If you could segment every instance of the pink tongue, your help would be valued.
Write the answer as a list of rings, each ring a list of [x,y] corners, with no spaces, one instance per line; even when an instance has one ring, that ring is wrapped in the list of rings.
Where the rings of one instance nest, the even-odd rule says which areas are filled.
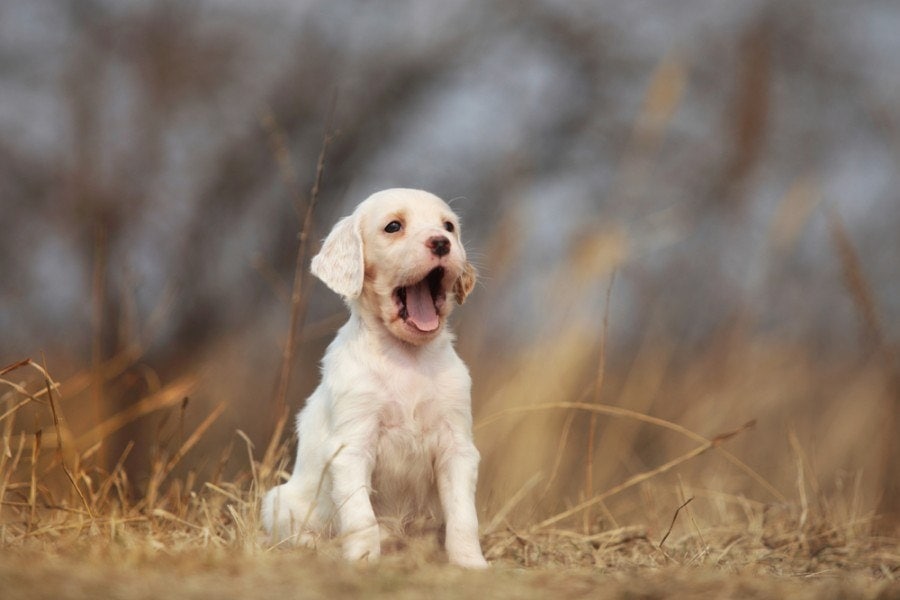
[[[406,302],[408,311],[408,315],[407,319],[413,323],[420,331],[433,331],[438,327],[439,321],[438,317],[427,281],[423,280],[417,284],[406,288]]]

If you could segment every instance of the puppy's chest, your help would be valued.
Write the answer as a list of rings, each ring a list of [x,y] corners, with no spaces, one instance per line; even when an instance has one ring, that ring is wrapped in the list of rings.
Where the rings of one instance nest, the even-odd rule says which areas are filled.
[[[418,513],[428,504],[429,492],[434,480],[433,464],[441,451],[441,433],[445,428],[447,406],[441,381],[422,373],[405,373],[395,371],[389,379],[383,379],[378,404],[378,426],[375,445],[375,463],[372,481],[377,515],[398,515]]]
[[[437,428],[449,407],[447,390],[442,388],[442,383],[437,377],[411,369],[398,370],[379,378],[380,387],[378,391],[377,412],[382,433],[403,433],[409,435],[426,435]]]

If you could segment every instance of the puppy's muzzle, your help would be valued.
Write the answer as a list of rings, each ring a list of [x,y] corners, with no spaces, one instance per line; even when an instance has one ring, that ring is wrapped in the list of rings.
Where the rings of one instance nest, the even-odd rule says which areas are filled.
[[[433,254],[439,257],[442,257],[446,255],[450,252],[450,240],[445,236],[434,236],[429,238],[426,244]]]

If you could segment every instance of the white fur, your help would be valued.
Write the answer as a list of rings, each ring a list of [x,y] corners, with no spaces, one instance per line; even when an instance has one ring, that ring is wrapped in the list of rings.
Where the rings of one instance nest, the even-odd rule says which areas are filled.
[[[455,301],[462,302],[474,284],[475,274],[460,243],[458,218],[440,198],[418,190],[393,189],[374,194],[335,226],[312,263],[312,272],[346,300],[352,314],[328,348],[322,363],[322,382],[297,416],[298,450],[293,473],[287,482],[269,491],[263,500],[262,521],[273,542],[313,543],[318,536],[338,534],[346,559],[376,560],[381,552],[382,529],[406,526],[423,519],[446,524],[445,546],[451,563],[479,569],[486,566],[478,538],[475,493],[479,455],[473,443],[469,372],[452,347],[453,337],[444,323]],[[438,265],[444,269],[442,287],[447,299],[438,308],[439,324],[435,331],[423,332],[400,317],[394,289],[420,281]],[[443,237],[449,241],[449,252],[443,257],[432,251],[431,240]],[[385,233],[385,226],[393,220],[403,223],[401,232]]]

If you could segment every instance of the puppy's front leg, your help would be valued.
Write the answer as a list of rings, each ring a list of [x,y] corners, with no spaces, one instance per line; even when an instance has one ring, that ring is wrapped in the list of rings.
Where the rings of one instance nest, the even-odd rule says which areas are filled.
[[[479,455],[477,450],[471,442],[466,442],[460,445],[458,441],[446,450],[442,460],[436,465],[438,490],[445,518],[446,531],[445,546],[451,563],[470,568],[486,568],[487,564],[483,556],[478,535],[478,525],[475,504],[475,493]]]
[[[332,498],[337,510],[340,523],[339,531],[342,538],[343,556],[349,560],[378,560],[380,553],[380,541],[379,530],[369,495],[372,471],[374,466],[374,455],[358,443],[351,442],[344,445],[334,457],[330,466],[330,472],[332,479]]]

